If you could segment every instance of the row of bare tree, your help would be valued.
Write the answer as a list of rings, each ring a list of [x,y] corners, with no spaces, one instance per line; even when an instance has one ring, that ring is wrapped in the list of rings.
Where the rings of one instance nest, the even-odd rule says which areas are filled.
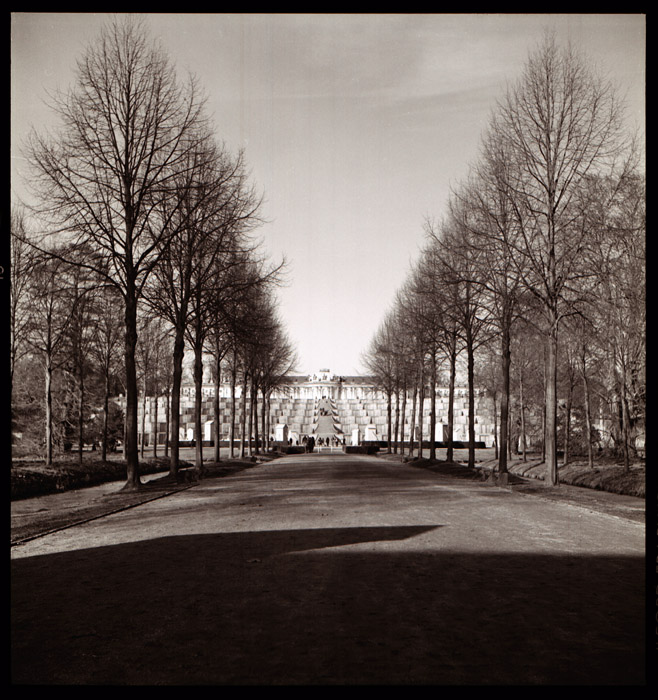
[[[179,462],[179,403],[185,345],[193,351],[197,404],[197,459],[202,465],[200,416],[202,352],[212,351],[218,367],[227,356],[264,393],[277,374],[287,371],[294,355],[277,318],[273,292],[285,265],[268,265],[252,233],[261,222],[261,199],[249,183],[243,153],[232,154],[214,136],[194,77],[181,84],[164,52],[149,38],[142,21],[127,16],[109,23],[77,62],[76,80],[70,91],[52,96],[51,106],[60,121],[57,133],[45,135],[33,131],[25,149],[30,175],[30,232],[18,213],[13,228],[16,252],[12,282],[12,306],[17,311],[12,327],[12,372],[22,333],[46,364],[46,406],[56,351],[68,347],[67,366],[77,377],[81,406],[84,395],[84,360],[93,341],[104,348],[98,366],[107,378],[116,347],[123,345],[122,379],[125,389],[125,453],[128,489],[139,487],[138,403],[140,359],[144,379],[148,374],[147,367],[163,366],[165,351],[157,321],[163,321],[171,338],[171,471],[175,476]],[[30,311],[41,309],[24,327],[19,311],[27,298]],[[50,427],[46,427],[47,458],[52,458]]]
[[[502,96],[483,136],[478,157],[465,181],[453,189],[442,221],[426,221],[427,243],[365,354],[365,362],[389,397],[389,436],[398,434],[391,424],[391,402],[412,392],[414,415],[417,395],[430,392],[430,458],[435,458],[435,395],[440,372],[447,367],[449,391],[448,460],[452,460],[453,399],[458,356],[465,367],[469,392],[469,465],[475,464],[474,387],[486,387],[494,400],[499,470],[505,473],[511,448],[512,403],[520,425],[521,442],[524,446],[531,374],[542,375],[535,396],[541,395],[542,444],[549,485],[558,483],[558,427],[561,422],[564,458],[568,459],[574,399],[580,395],[589,462],[593,465],[593,403],[611,424],[627,469],[635,435],[644,431],[645,405],[645,179],[639,168],[636,148],[624,124],[623,105],[610,84],[596,75],[583,58],[548,37],[529,58],[521,78]],[[559,421],[558,405],[563,409],[564,421]]]

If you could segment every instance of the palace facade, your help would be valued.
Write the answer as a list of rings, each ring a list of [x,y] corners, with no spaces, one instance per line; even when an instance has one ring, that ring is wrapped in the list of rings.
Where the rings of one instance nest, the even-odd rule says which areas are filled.
[[[361,375],[349,376],[337,375],[326,368],[309,375],[290,375],[272,394],[266,409],[269,438],[277,439],[277,426],[285,426],[285,432],[294,443],[309,435],[327,437],[349,445],[358,440],[388,440],[388,405],[385,393],[377,387],[372,377]],[[143,427],[145,445],[153,445],[154,439],[164,446],[167,433],[168,396],[141,398],[139,405],[139,420],[140,440]],[[495,424],[492,399],[482,391],[475,391],[475,419],[476,441],[491,447],[494,443]],[[194,389],[190,372],[186,370],[181,394],[180,439],[186,441],[194,440]],[[457,386],[455,392],[453,411],[453,440],[466,442],[468,438],[468,399],[466,386]],[[214,434],[214,407],[215,385],[211,381],[210,369],[206,366],[203,377],[202,421],[204,441],[212,441]],[[448,437],[448,387],[438,387],[436,395],[436,441],[445,441]],[[220,432],[222,441],[229,438],[231,411],[231,386],[226,375],[220,385]],[[422,410],[417,405],[414,436],[428,439],[430,434],[430,398],[426,396]],[[407,442],[412,436],[412,399],[408,396],[403,419],[401,402],[399,435]],[[240,438],[242,386],[235,386],[235,437]],[[259,433],[262,408],[262,401],[258,401]],[[395,404],[392,408],[394,424],[396,408]]]

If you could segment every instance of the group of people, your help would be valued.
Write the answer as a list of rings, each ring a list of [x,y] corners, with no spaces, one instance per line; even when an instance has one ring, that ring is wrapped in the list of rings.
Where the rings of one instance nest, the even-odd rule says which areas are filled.
[[[334,435],[334,436],[325,438],[319,437],[318,440],[318,446],[332,446],[336,447],[341,445],[341,442],[338,437]],[[342,443],[344,445],[344,437]]]
[[[339,437],[334,435],[330,437],[317,437],[317,443],[318,447],[330,447],[332,446],[337,447],[346,445],[345,438],[340,439]],[[305,448],[305,453],[313,452],[316,442],[315,436],[311,435],[302,437],[302,444]]]

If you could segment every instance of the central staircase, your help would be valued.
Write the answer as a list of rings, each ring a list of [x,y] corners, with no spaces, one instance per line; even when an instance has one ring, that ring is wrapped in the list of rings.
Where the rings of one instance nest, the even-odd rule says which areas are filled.
[[[314,429],[314,434],[316,439],[321,438],[324,440],[330,440],[343,434],[338,421],[337,412],[330,399],[323,398],[319,400],[316,409],[316,413]]]

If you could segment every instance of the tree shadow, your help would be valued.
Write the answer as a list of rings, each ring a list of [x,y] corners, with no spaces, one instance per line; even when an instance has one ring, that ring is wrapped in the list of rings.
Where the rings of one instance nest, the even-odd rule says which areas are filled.
[[[437,529],[433,526],[399,526],[238,532],[168,537],[12,560],[12,681],[16,684],[271,684],[458,684],[643,684],[645,667],[644,560],[640,557],[580,557],[514,553],[493,555],[428,549],[410,540]]]

